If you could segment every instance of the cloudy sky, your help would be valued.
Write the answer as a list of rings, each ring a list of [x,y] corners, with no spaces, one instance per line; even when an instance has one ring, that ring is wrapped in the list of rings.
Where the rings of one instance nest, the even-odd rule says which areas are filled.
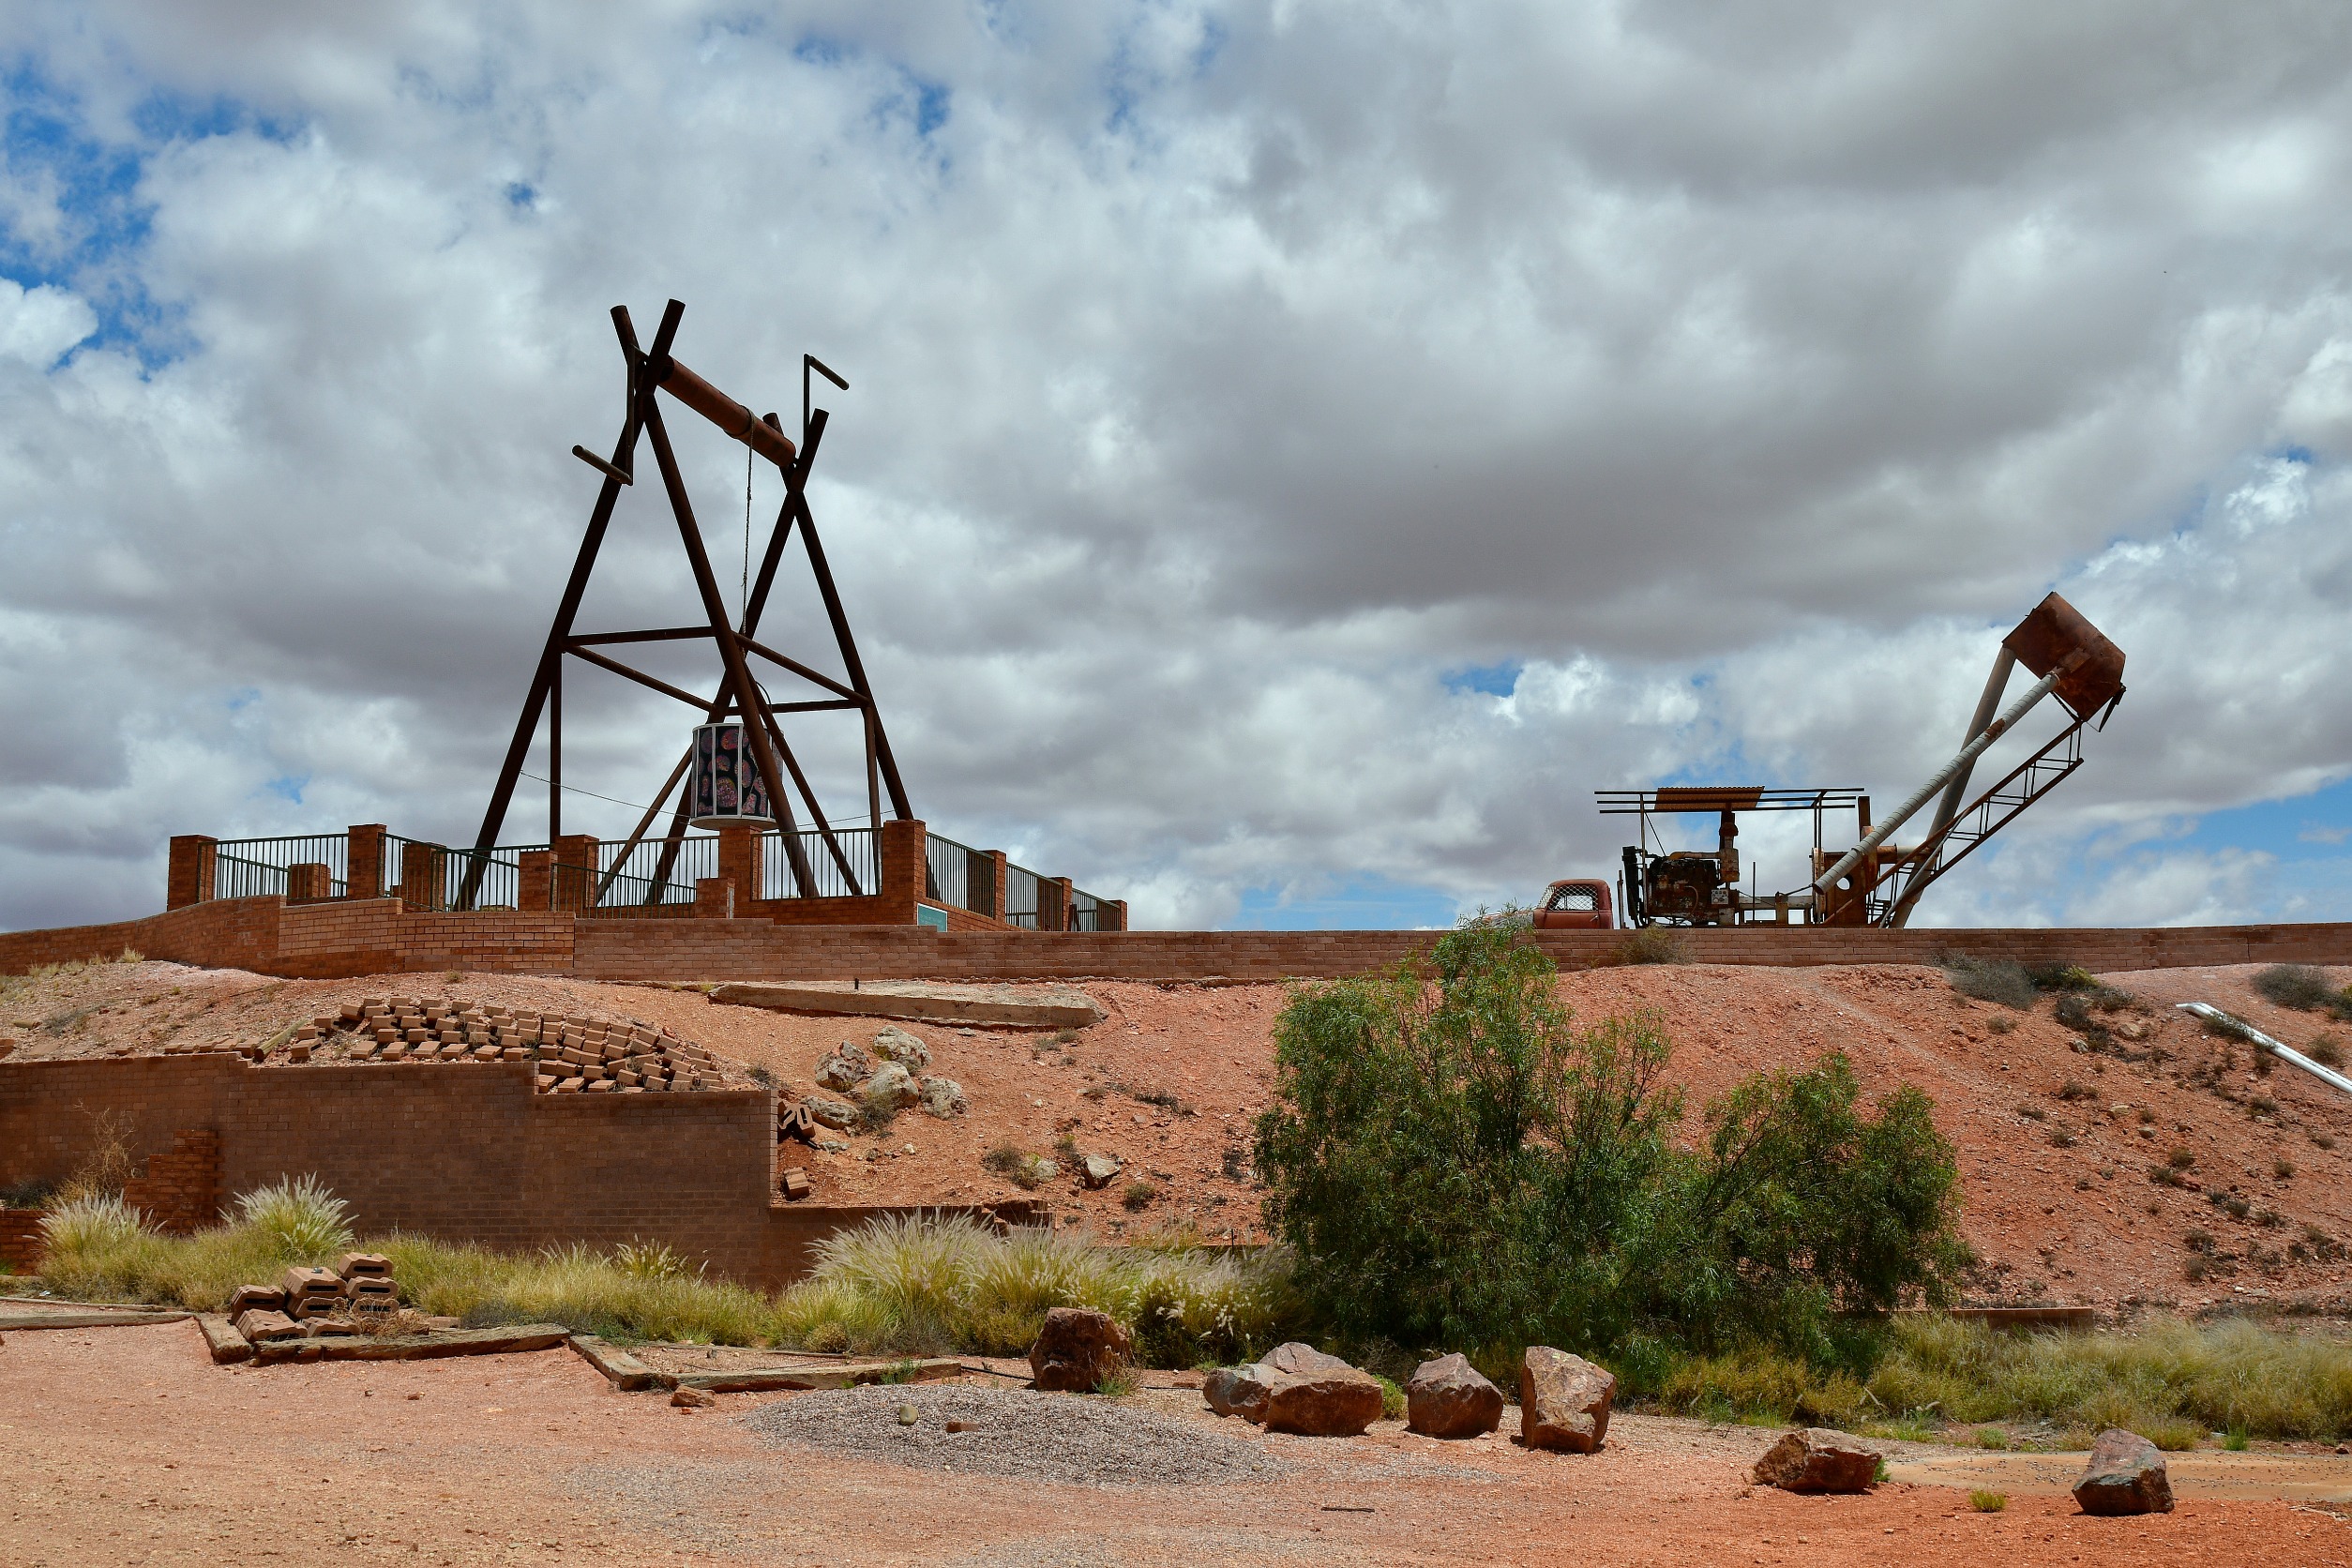
[[[687,303],[678,356],[792,426],[804,351],[845,374],[810,494],[919,813],[939,831],[1130,902],[1138,926],[1421,925],[1613,866],[1622,826],[1594,813],[1592,790],[1670,781],[1854,785],[1894,802],[1952,750],[2002,632],[2056,587],[2128,651],[2130,695],[2075,777],[1926,898],[1919,924],[2090,924],[2352,917],[2352,12],[2325,4],[1601,5],[283,6],[23,2],[0,15],[0,927],[111,918],[159,908],[166,837],[295,834],[379,820],[412,837],[470,841],[597,483],[568,447],[610,447],[622,412],[614,303],[648,336],[669,296]],[[620,836],[683,746],[686,710],[582,671],[567,685],[566,828]],[[676,624],[695,607],[672,523],[644,485],[626,494],[581,627]],[[686,415],[672,423],[729,592],[744,552],[744,451]],[[834,667],[796,550],[762,637]],[[833,815],[863,815],[853,736],[799,728]],[[1795,817],[1752,827],[1765,887],[1801,882]],[[526,782],[505,838],[544,836],[546,788]],[[775,471],[752,476],[757,546],[779,496]]]

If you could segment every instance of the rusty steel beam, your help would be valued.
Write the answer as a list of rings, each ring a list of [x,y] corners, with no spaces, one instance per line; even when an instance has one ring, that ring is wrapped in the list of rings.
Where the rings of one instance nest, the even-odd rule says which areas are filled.
[[[651,361],[650,380],[687,407],[700,414],[731,438],[747,444],[755,452],[789,473],[797,456],[793,443],[779,430],[759,419],[748,408],[727,396],[678,360],[665,354]]]

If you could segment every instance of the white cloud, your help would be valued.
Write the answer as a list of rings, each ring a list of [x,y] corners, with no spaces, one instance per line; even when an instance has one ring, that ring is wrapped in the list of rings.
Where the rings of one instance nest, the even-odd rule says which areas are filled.
[[[2132,695],[2077,777],[1922,907],[1922,920],[2196,919],[2271,908],[2250,860],[2161,842],[2178,822],[2344,777],[2352,302],[2344,290],[2347,25],[2284,6],[1886,10],[1667,5],[1404,9],[1237,5],[885,12],[839,5],[616,12],[582,28],[572,8],[414,6],[358,16],[127,4],[12,12],[0,30],[63,139],[9,143],[0,187],[0,270],[61,279],[0,296],[0,341],[42,300],[27,365],[0,374],[0,923],[35,924],[152,905],[166,833],[292,831],[374,818],[418,836],[469,838],[594,489],[568,446],[610,442],[622,391],[605,308],[688,301],[680,356],[760,406],[790,410],[804,348],[845,371],[813,498],[921,814],[1173,923],[1232,919],[1244,891],[1417,884],[1474,904],[1615,861],[1589,792],[1683,775],[1862,785],[1891,803],[1950,752],[2000,632],[2055,583],[2128,650]],[[584,674],[569,688],[566,776],[637,800],[675,758],[685,715]],[[641,485],[623,507],[584,623],[674,622],[692,603],[666,520]],[[740,449],[691,430],[679,437],[716,557],[741,551]],[[845,737],[809,731],[810,758],[845,816],[858,790]],[[822,622],[797,585],[779,596],[771,640],[810,648]],[[1510,698],[1448,689],[1450,671],[1523,665]],[[1794,868],[1795,821],[1756,824],[1748,847]],[[628,813],[577,801],[566,821],[619,829]],[[540,832],[540,793],[526,786],[509,837]],[[307,777],[299,809],[267,785]]]
[[[66,353],[93,335],[98,327],[97,316],[87,304],[69,292],[48,284],[27,289],[11,279],[0,276],[0,357],[45,369]]]

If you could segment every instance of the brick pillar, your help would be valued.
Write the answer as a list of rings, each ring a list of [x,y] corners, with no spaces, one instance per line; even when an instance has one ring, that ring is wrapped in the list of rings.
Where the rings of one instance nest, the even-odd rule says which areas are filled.
[[[560,911],[583,912],[593,906],[596,876],[599,840],[592,835],[567,835],[557,837],[552,845],[551,908]]]
[[[1003,919],[1006,881],[1007,855],[1003,852],[973,852],[968,872],[973,912],[999,922]]]
[[[736,884],[731,877],[723,876],[696,879],[694,918],[732,919],[734,914]]]
[[[382,858],[383,842],[387,831],[384,824],[360,824],[347,827],[347,856],[346,898],[378,898],[384,895]]]
[[[518,911],[545,912],[551,908],[551,883],[552,852],[546,850],[522,851],[519,857]]]
[[[214,885],[214,860],[217,838],[208,836],[186,835],[170,838],[166,909],[177,909],[211,898]]]
[[[764,888],[762,858],[765,829],[743,824],[729,824],[717,829],[717,860],[719,876],[733,884],[735,905],[744,906],[760,897]],[[701,900],[700,882],[698,879],[698,906]]]
[[[1039,901],[1038,930],[1063,933],[1068,929],[1071,907],[1072,880],[1067,878],[1043,879],[1039,879]]]
[[[398,891],[408,912],[439,911],[445,902],[437,873],[440,846],[410,840],[401,846],[401,881]]]
[[[1104,929],[1125,932],[1128,928],[1128,909],[1126,900],[1122,899],[1098,905],[1104,915]]]
[[[919,820],[887,821],[882,826],[879,850],[881,911],[878,924],[916,924],[915,908],[926,889],[927,825]]]
[[[287,899],[288,903],[324,901],[333,897],[331,867],[327,863],[294,863],[287,867]]]

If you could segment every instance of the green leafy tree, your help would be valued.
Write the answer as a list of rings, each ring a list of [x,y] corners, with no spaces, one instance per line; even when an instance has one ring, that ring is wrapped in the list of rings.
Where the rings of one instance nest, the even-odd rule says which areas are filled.
[[[1275,1036],[1281,1104],[1259,1119],[1257,1153],[1269,1227],[1295,1248],[1307,1298],[1341,1333],[1417,1347],[1496,1347],[1535,1339],[1603,1352],[1658,1338],[1696,1347],[1763,1340],[1820,1358],[1832,1355],[1835,1313],[1890,1307],[1909,1294],[1940,1301],[1968,1258],[1956,1236],[1956,1164],[1922,1094],[1903,1089],[1863,1112],[1850,1063],[1833,1052],[1807,1070],[1755,1075],[1708,1108],[1699,1147],[1678,1147],[1685,1099],[1664,1077],[1671,1053],[1661,1016],[1648,1012],[1581,1030],[1555,996],[1556,968],[1522,929],[1474,926],[1441,938],[1428,964],[1299,990],[1278,1018]]]

